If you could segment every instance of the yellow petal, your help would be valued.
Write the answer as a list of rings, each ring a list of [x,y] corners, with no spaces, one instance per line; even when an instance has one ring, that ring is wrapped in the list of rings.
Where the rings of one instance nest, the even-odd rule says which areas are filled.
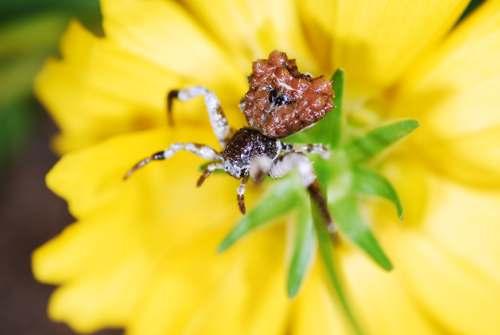
[[[92,217],[71,225],[56,237],[39,248],[34,252],[32,261],[34,274],[38,281],[54,284],[64,283],[93,272],[105,271],[117,263],[122,261],[138,250],[144,249],[140,225],[134,224],[136,215],[133,210],[133,204],[124,207],[121,201],[94,213]]]
[[[500,227],[498,223],[500,219],[500,192],[495,189],[483,189],[470,187],[429,171],[425,166],[409,154],[409,157],[393,160],[390,164],[386,164],[385,171],[393,182],[399,194],[405,209],[404,226],[418,230],[437,242],[448,251],[463,261],[472,265],[489,278],[500,283]],[[395,216],[391,214],[389,204],[383,210],[383,217],[374,221],[385,221],[381,228],[380,236],[385,240],[383,230],[392,230],[393,226],[402,226],[394,221]],[[391,242],[389,237],[386,242]]]
[[[56,143],[61,152],[86,146],[116,134],[166,124],[166,109],[165,98],[168,90],[199,84],[199,82],[190,82],[159,65],[132,54],[106,39],[98,38],[89,33],[78,23],[72,22],[64,36],[61,49],[63,60],[59,61],[52,60],[47,63],[36,79],[35,88],[37,95],[52,114],[62,131],[63,135]],[[206,112],[201,99],[196,99],[191,102],[175,104],[175,119],[179,122],[190,120],[197,120],[207,122]]]
[[[104,27],[107,37],[128,51],[148,61],[161,66],[168,70],[212,89],[222,97],[232,97],[232,102],[236,104],[245,91],[247,84],[244,76],[226,53],[218,47],[208,34],[204,32],[179,4],[171,1],[150,0],[152,1],[130,0],[121,1],[103,0],[102,5],[104,20]]]
[[[153,190],[170,199],[172,194],[179,195],[170,200],[170,206],[176,205],[186,209],[189,204],[185,203],[185,199],[189,199],[191,194],[204,194],[208,196],[209,192],[204,191],[216,185],[226,186],[235,184],[231,178],[211,177],[222,182],[209,180],[203,188],[196,190],[195,183],[199,173],[197,167],[203,162],[190,153],[180,153],[170,160],[163,162],[155,162],[139,171],[128,180],[123,182],[123,177],[130,167],[139,160],[157,151],[164,149],[173,142],[193,142],[213,144],[215,140],[213,135],[207,128],[189,127],[179,125],[171,129],[162,128],[151,131],[119,136],[95,146],[66,155],[61,160],[47,175],[48,186],[55,192],[68,201],[72,213],[78,217],[113,199],[123,192],[129,192],[131,197],[139,197],[141,184],[146,183],[142,190]]]
[[[341,258],[346,284],[349,290],[352,304],[364,328],[370,334],[400,334],[404,328],[404,334],[437,334],[437,332],[421,312],[419,306],[405,288],[405,283],[400,277],[398,271],[400,264],[395,262],[396,271],[387,272],[376,265],[364,254],[357,250],[348,252]],[[397,236],[390,236],[396,239]]]
[[[61,152],[68,151],[72,149],[84,147],[114,134],[126,131],[133,127],[134,118],[130,116],[130,107],[127,102],[110,97],[84,86],[68,69],[64,64],[50,60],[39,74],[37,78],[35,88],[38,96],[45,106],[49,108],[54,119],[62,131],[62,137],[58,138],[56,144],[56,149]]]
[[[245,0],[225,0],[209,2],[201,0],[188,0],[185,4],[195,16],[202,22],[205,29],[214,35],[217,41],[230,51],[231,55],[237,58],[236,60],[243,73],[249,73],[251,69],[251,61],[264,52],[255,37],[255,27],[252,26],[252,20]]]
[[[76,22],[72,22],[61,42],[61,52],[66,63],[80,80],[90,87],[127,102],[131,105],[130,108],[144,108],[146,113],[152,110],[157,113],[165,109],[163,96],[168,89],[176,88],[185,83],[178,75],[142,58],[132,54],[112,43],[108,39],[95,37]]]
[[[491,191],[468,188],[441,178],[429,178],[429,195],[428,214],[425,218],[421,228],[432,240],[437,241],[440,246],[449,253],[459,258],[465,263],[469,264],[477,274],[481,274],[489,280],[496,283],[500,287],[500,197],[499,190]]]
[[[162,261],[163,270],[158,274],[154,283],[146,289],[146,297],[138,307],[129,329],[130,333],[150,335],[159,334],[259,334],[269,330],[271,334],[285,326],[286,306],[287,302],[283,286],[277,284],[283,280],[282,271],[272,271],[270,276],[269,269],[279,268],[283,246],[279,238],[283,233],[283,229],[278,226],[270,229],[261,230],[252,235],[223,254],[216,254],[215,248],[222,235],[216,234],[207,234],[203,240],[195,240],[181,252],[173,253]],[[273,266],[267,267],[270,262]]]
[[[100,144],[64,156],[47,175],[46,179],[48,187],[68,202],[71,211],[75,216],[80,217],[117,197],[124,189],[132,187],[137,178],[132,179],[127,183],[123,181],[124,173],[139,159],[166,146],[164,139],[168,136],[164,129],[132,135],[124,135],[120,137],[115,137]]]
[[[129,320],[128,330],[130,334],[150,335],[172,333],[182,333],[186,326],[194,317],[193,312],[198,308],[211,296],[216,294],[215,289],[219,287],[219,281],[230,277],[236,280],[241,272],[241,253],[233,254],[225,253],[219,256],[215,251],[218,239],[212,234],[206,236],[202,239],[191,239],[192,244],[181,252],[163,256],[160,252],[154,281],[148,286],[144,288],[144,297],[142,301],[137,307],[134,317]],[[232,283],[232,288],[240,287],[241,283]],[[232,271],[226,271],[232,265]],[[233,294],[238,292],[230,289]]]
[[[344,318],[343,312],[335,302],[329,289],[324,277],[321,276],[320,271],[321,264],[318,261],[315,268],[306,279],[304,285],[299,293],[293,309],[290,322],[291,324],[291,334],[296,335],[304,335],[315,334],[319,335],[342,334],[350,334],[350,326]]]
[[[394,83],[400,76],[421,54],[441,38],[452,26],[462,12],[467,2],[463,0],[389,1],[340,0],[331,2],[327,1],[301,1],[305,13],[304,22],[311,32],[319,36],[320,41],[328,41],[327,35],[332,41],[325,46],[332,46],[330,51],[315,50],[315,54],[330,56],[330,71],[338,67],[344,68],[350,92],[354,95],[376,93],[379,89]]]
[[[404,222],[398,224],[390,208],[383,209],[383,214],[375,217],[375,222],[385,221],[378,235],[395,264],[396,273],[408,294],[413,298],[422,315],[435,324],[444,332],[470,334],[494,334],[498,328],[498,302],[500,298],[500,230],[498,224],[500,220],[500,192],[473,189],[435,174],[428,170],[416,160],[402,159],[403,163],[394,161],[387,170],[400,194],[405,207],[413,201],[423,201],[417,210],[406,213]],[[405,185],[415,175],[426,175],[419,179],[419,188]]]
[[[246,265],[246,281],[248,285],[248,296],[245,304],[243,325],[245,332],[251,335],[268,334],[279,334],[284,333],[287,328],[287,324],[290,306],[290,301],[286,294],[285,282],[286,278],[284,255],[285,245],[284,236],[285,232],[281,222],[277,222],[271,226],[267,226],[261,233],[259,232],[250,238],[246,238],[241,248],[247,247],[249,251],[245,261]]]
[[[286,318],[288,310],[288,301],[283,284],[284,276],[284,268],[282,262],[283,244],[281,239],[283,232],[282,227],[275,226],[256,233],[234,249],[229,251],[232,262],[221,269],[220,275],[206,291],[203,300],[191,314],[190,320],[186,325],[185,334],[273,334],[282,333],[286,328]],[[216,264],[220,261],[216,258],[211,262]]]
[[[399,115],[409,115],[418,117],[421,122],[421,130],[412,137],[418,145],[417,149],[430,160],[429,164],[438,170],[451,175],[461,180],[487,187],[500,185],[500,115],[500,36],[500,3],[492,1],[485,4],[463,23],[438,50],[427,57],[404,79],[394,108]]]
[[[277,49],[287,52],[290,57],[298,59],[298,64],[306,71],[317,73],[318,68],[314,58],[310,52],[304,35],[301,29],[299,17],[295,2],[286,0],[265,1],[261,0],[247,0],[233,1],[227,0],[210,2],[199,0],[187,1],[187,6],[204,22],[206,29],[214,33],[227,49],[238,58],[238,62],[242,71],[248,73],[251,69],[250,65],[253,60],[267,56],[270,51]]]
[[[152,259],[143,254],[139,253],[134,255],[129,255],[120,262],[106,270],[102,269],[63,286],[55,291],[49,302],[49,314],[52,319],[66,322],[78,332],[92,332],[104,327],[115,326],[120,326],[126,323],[131,316],[135,306],[142,296],[144,288],[149,284],[153,264]]]
[[[254,28],[254,35],[262,46],[264,50],[264,57],[273,50],[278,49],[285,51],[292,58],[297,58],[298,64],[303,71],[311,72],[315,74],[320,75],[314,56],[311,52],[306,42],[306,38],[303,33],[299,16],[299,11],[294,1],[282,0],[271,1],[263,0],[247,0],[247,4],[252,20],[252,24]]]
[[[428,315],[440,325],[452,333],[472,334],[497,334],[500,319],[498,315],[498,301],[500,301],[500,287],[498,283],[486,278],[474,267],[452,254],[437,241],[419,232],[414,233],[400,234],[394,241],[397,246],[396,251],[403,277],[412,294]],[[483,250],[485,256],[489,250]],[[474,223],[469,224],[481,224],[480,222]]]

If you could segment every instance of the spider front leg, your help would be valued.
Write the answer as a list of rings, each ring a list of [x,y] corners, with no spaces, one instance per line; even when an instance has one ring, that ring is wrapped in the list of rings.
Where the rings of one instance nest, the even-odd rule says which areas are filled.
[[[285,152],[287,153],[291,153],[314,154],[318,154],[324,159],[329,159],[330,157],[330,151],[326,145],[322,144],[295,144],[291,145],[289,144],[285,144]]]
[[[195,86],[193,87],[170,91],[167,95],[167,116],[169,124],[173,125],[172,108],[174,99],[178,99],[184,101],[191,99],[198,96],[203,96],[209,117],[210,123],[214,133],[223,149],[231,136],[232,131],[227,120],[217,97],[214,93],[202,86]]]
[[[225,168],[224,167],[223,163],[219,162],[214,162],[209,164],[205,167],[205,168],[197,181],[196,186],[198,187],[202,186],[204,182],[214,171],[218,170],[222,170]]]
[[[208,146],[200,144],[194,143],[175,143],[170,145],[167,149],[155,153],[150,156],[145,158],[141,160],[137,163],[125,174],[124,179],[128,179],[134,172],[148,164],[154,161],[166,160],[172,156],[179,151],[183,150],[188,151],[202,158],[209,160],[217,161],[221,161],[222,157],[212,148]]]
[[[328,230],[332,233],[335,232],[335,226],[331,217],[326,200],[321,192],[320,187],[313,169],[311,161],[304,154],[295,152],[287,153],[274,162],[270,169],[269,174],[272,178],[280,178],[286,175],[296,168],[304,185],[307,189],[312,199],[317,205],[321,214],[326,221]]]
[[[267,156],[264,155],[253,158],[250,164],[249,173],[250,177],[254,180],[256,184],[260,184],[264,179],[265,176],[268,175],[273,163],[273,160]]]
[[[239,208],[241,213],[244,214],[246,213],[246,208],[244,200],[244,197],[246,189],[246,183],[248,182],[249,178],[249,176],[246,176],[242,178],[239,186],[237,190],[237,199]]]

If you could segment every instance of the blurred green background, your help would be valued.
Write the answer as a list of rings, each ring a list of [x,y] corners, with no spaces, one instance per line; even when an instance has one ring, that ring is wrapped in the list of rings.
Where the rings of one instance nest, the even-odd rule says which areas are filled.
[[[100,16],[98,0],[15,0],[7,1],[0,1],[0,169],[4,169],[6,165],[27,142],[29,138],[35,131],[39,118],[40,110],[32,94],[32,83],[34,77],[46,58],[50,55],[57,55],[58,40],[70,18],[74,17],[81,21],[90,29],[96,33],[100,33]]]

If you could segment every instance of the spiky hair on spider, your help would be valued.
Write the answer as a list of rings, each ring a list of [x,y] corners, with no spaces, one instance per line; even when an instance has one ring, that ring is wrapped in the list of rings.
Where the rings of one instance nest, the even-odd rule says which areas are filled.
[[[253,62],[252,72],[249,78],[249,89],[240,103],[240,108],[246,118],[248,126],[237,130],[231,128],[225,116],[217,96],[205,87],[197,86],[171,91],[167,94],[167,112],[169,124],[173,126],[172,107],[174,99],[185,101],[199,96],[203,96],[212,129],[221,147],[220,151],[200,143],[174,143],[164,150],[154,153],[135,164],[123,178],[128,179],[135,171],[154,161],[166,160],[179,151],[187,151],[209,161],[197,182],[198,188],[215,170],[221,170],[241,181],[237,191],[237,199],[240,211],[245,215],[244,195],[247,181],[251,179],[258,183],[267,175],[272,178],[281,178],[295,169],[328,225],[330,231],[335,230],[325,199],[322,194],[308,154],[318,154],[326,160],[330,155],[329,149],[324,144],[290,144],[279,140],[310,126],[321,119],[332,109],[334,93],[330,82],[322,76],[313,78],[311,75],[299,72],[294,59],[289,59],[284,52],[272,51],[267,59],[261,59]]]

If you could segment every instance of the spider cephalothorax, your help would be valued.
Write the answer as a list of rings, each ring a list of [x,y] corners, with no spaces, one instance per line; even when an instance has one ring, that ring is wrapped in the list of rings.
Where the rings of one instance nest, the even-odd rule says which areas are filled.
[[[222,148],[218,151],[206,145],[193,143],[174,143],[164,150],[153,154],[140,161],[127,172],[126,179],[135,171],[154,160],[166,160],[180,150],[187,150],[209,161],[197,183],[199,187],[211,173],[217,170],[222,170],[241,181],[237,191],[237,197],[240,210],[245,214],[244,196],[246,183],[251,178],[259,183],[266,174],[272,178],[279,178],[296,169],[306,187],[332,230],[333,225],[326,203],[321,193],[310,161],[306,154],[318,154],[325,158],[329,157],[329,150],[322,144],[286,144],[279,139],[296,132],[320,120],[333,106],[333,91],[329,81],[320,77],[315,78],[299,72],[294,60],[289,60],[284,52],[273,51],[268,59],[254,61],[252,73],[249,77],[250,87],[239,107],[245,115],[250,126],[234,131],[229,125],[216,96],[206,88],[199,86],[170,91],[167,96],[167,108],[170,122],[173,99],[184,101],[199,96],[204,97],[212,128]]]

